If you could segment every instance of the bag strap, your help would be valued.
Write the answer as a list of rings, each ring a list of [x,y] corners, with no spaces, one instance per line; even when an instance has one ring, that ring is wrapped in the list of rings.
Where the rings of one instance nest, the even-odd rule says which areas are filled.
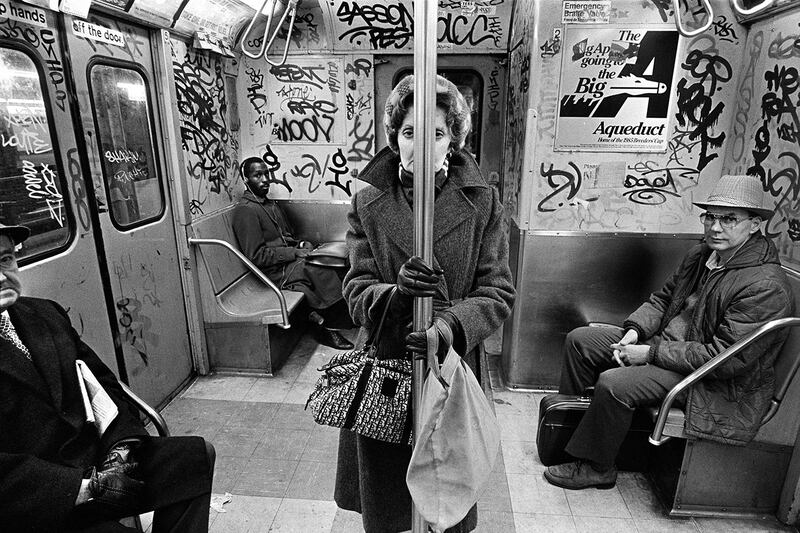
[[[378,325],[370,334],[370,335],[366,342],[365,346],[374,346],[378,344],[385,320],[392,300],[397,290],[397,286],[395,284],[391,289],[384,305]]]
[[[439,342],[439,337],[438,330],[435,324],[433,324],[426,330],[427,346],[427,365],[429,370],[445,389],[449,389],[449,384],[444,379],[441,374],[441,369],[439,364],[437,355]]]

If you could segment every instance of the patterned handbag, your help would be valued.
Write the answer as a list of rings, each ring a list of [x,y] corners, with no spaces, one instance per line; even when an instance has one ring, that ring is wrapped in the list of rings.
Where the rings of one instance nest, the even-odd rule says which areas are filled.
[[[318,370],[324,373],[318,380],[306,403],[306,408],[310,407],[316,423],[351,430],[363,436],[391,443],[411,444],[412,421],[410,408],[412,363],[409,359],[376,359],[375,355],[389,306],[397,288],[392,288],[377,326],[361,349],[334,355],[328,363]]]

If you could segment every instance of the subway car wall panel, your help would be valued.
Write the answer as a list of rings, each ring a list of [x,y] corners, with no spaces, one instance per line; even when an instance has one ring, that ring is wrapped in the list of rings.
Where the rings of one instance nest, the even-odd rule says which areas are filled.
[[[411,0],[96,0],[92,1],[0,0],[0,225],[25,225],[32,233],[15,250],[23,295],[54,300],[64,308],[75,330],[120,380],[164,416],[173,436],[202,436],[217,449],[208,531],[273,531],[370,532],[370,519],[336,506],[338,430],[315,424],[305,404],[323,368],[339,350],[325,344],[306,293],[243,260],[232,220],[247,189],[245,159],[261,160],[267,184],[266,216],[286,218],[279,254],[301,258],[303,243],[356,242],[356,195],[378,194],[360,177],[388,144],[385,104],[401,79],[421,68],[425,59],[415,54],[415,3]],[[693,246],[725,240],[710,234],[753,227],[771,242],[762,258],[786,276],[796,306],[800,293],[800,77],[800,0],[439,0],[434,23],[436,71],[456,88],[464,113],[445,117],[443,136],[468,115],[463,160],[475,162],[476,181],[455,193],[469,215],[453,231],[492,216],[475,199],[489,190],[500,206],[516,298],[507,321],[480,344],[479,375],[500,427],[500,459],[478,503],[478,532],[722,530],[795,531],[800,513],[800,385],[795,375],[800,332],[790,326],[789,341],[749,366],[736,367],[725,399],[738,410],[749,404],[741,385],[755,367],[775,377],[775,391],[753,411],[753,441],[737,442],[726,415],[715,418],[709,435],[697,430],[697,404],[672,411],[662,433],[655,425],[640,472],[619,472],[609,491],[564,489],[537,457],[538,407],[543,397],[564,387],[565,339],[579,326],[618,327],[670,277]],[[754,176],[751,211],[728,213],[700,207],[732,176]],[[399,169],[377,182],[385,198],[405,194]],[[692,385],[691,394],[720,385],[725,365]],[[3,300],[15,281],[7,258],[0,262]],[[731,344],[717,336],[691,353],[715,353]],[[159,531],[158,520],[142,512],[140,531]],[[338,328],[345,342],[361,342],[358,329]],[[0,412],[17,404],[0,389]],[[722,253],[705,266],[727,272]],[[769,403],[770,419],[754,412]],[[746,361],[749,343],[733,361]],[[343,281],[349,264],[336,272]]]

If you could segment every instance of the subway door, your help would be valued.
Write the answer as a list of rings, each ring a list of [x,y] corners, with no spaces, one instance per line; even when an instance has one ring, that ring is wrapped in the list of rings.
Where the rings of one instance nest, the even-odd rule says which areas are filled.
[[[131,387],[153,404],[162,404],[192,375],[192,366],[174,223],[168,195],[157,102],[153,60],[148,30],[112,19],[93,16],[86,20],[66,16],[65,25],[92,180],[95,186],[104,251],[104,267],[108,269],[118,338]]]
[[[489,183],[498,188],[502,198],[500,174],[502,166],[503,118],[504,114],[506,68],[503,56],[491,55],[472,55],[468,56],[439,54],[437,61],[437,71],[456,85],[472,109],[472,131],[466,141],[465,147],[474,155],[485,178]],[[403,76],[413,73],[413,56],[403,55],[386,55],[375,57],[376,109],[381,112],[376,121],[379,131],[376,137],[378,151],[386,146],[382,112],[385,102],[392,89]]]
[[[52,299],[65,308],[75,329],[107,366],[120,375],[107,314],[103,312],[105,299],[93,228],[93,222],[79,147],[75,134],[72,105],[68,97],[65,59],[62,54],[60,33],[56,13],[27,4],[12,1],[0,3],[0,220],[8,224],[22,224],[31,228],[31,235],[17,252],[24,295]]]

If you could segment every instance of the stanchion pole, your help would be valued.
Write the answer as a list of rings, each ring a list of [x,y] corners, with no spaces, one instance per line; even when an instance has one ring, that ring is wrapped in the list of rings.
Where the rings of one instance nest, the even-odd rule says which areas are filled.
[[[414,252],[429,265],[433,265],[433,247],[432,243],[434,212],[434,172],[433,163],[434,133],[434,120],[436,104],[437,36],[438,0],[416,0],[414,4],[414,72],[415,76],[414,99],[415,126],[414,131],[414,199],[413,203],[414,219]],[[412,408],[414,439],[420,434],[421,424],[418,416],[426,364],[424,359],[414,361],[412,377]],[[415,331],[423,331],[430,326],[432,319],[432,298],[416,298],[414,304],[413,327]],[[427,524],[413,505],[412,512],[412,533],[427,533]]]

